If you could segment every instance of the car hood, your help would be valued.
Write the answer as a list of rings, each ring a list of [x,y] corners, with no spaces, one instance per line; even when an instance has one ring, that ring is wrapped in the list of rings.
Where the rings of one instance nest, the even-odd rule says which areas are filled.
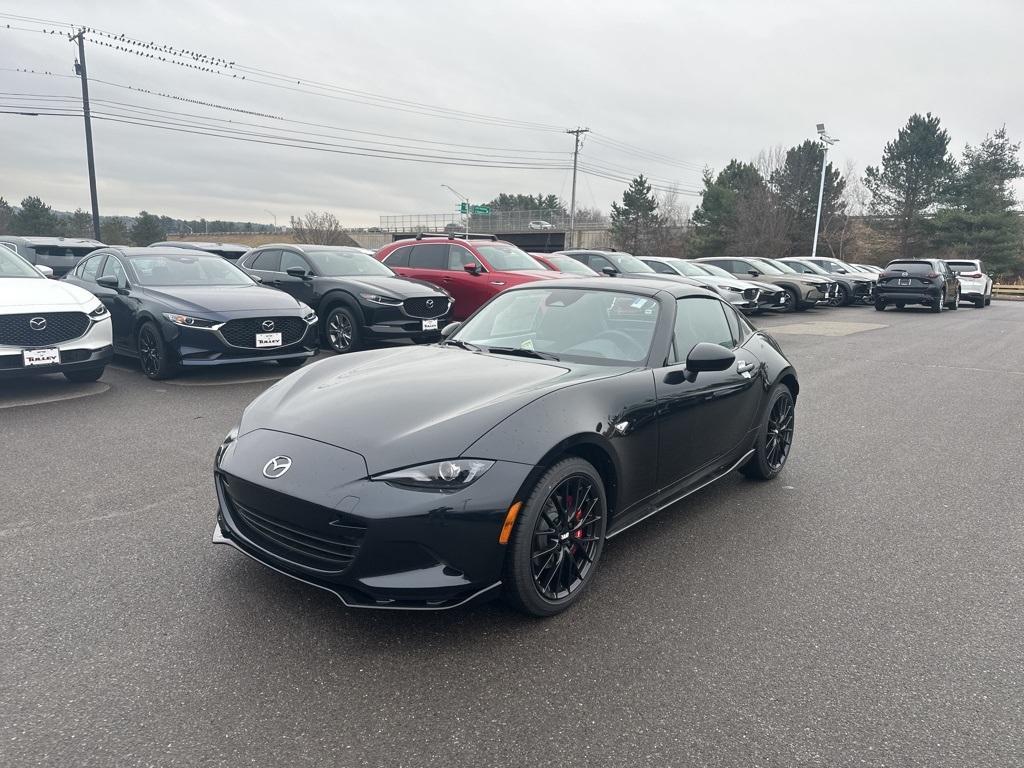
[[[691,278],[681,275],[652,272],[619,272],[619,276],[626,278],[644,279],[682,283],[690,286],[705,287],[705,283],[699,282],[704,278]]]
[[[340,287],[376,293],[403,299],[408,298],[445,297],[445,293],[436,286],[424,281],[402,277],[382,276],[347,276],[334,278],[328,277],[322,278],[325,289],[334,284]]]
[[[726,278],[718,276],[713,276],[703,277],[697,278],[692,278],[694,281],[709,285],[731,287],[743,290],[753,287],[760,287],[759,285],[747,281],[743,281],[738,279]]]
[[[741,282],[754,286],[764,291],[775,292],[779,290],[778,286],[768,283],[755,280],[741,280]]]
[[[66,282],[42,278],[27,277],[25,278],[0,278],[0,306],[9,311],[17,312],[19,307],[26,310],[45,307],[62,307],[72,310],[93,306],[98,302],[90,292]]]
[[[313,439],[363,455],[370,474],[436,460],[457,457],[487,431],[519,409],[548,392],[590,378],[601,378],[622,372],[614,368],[578,367],[432,345],[351,353],[306,366],[269,388],[246,408],[239,429],[240,436],[257,429],[268,429]]]
[[[252,311],[267,312],[278,310],[296,310],[299,306],[297,300],[285,292],[272,288],[256,285],[251,286],[186,286],[144,287],[143,289],[148,296],[183,313],[226,313]]]
[[[516,270],[508,272],[507,274],[522,275],[530,276],[531,278],[546,279],[560,279],[568,277],[579,277],[578,275],[543,269],[536,270]]]

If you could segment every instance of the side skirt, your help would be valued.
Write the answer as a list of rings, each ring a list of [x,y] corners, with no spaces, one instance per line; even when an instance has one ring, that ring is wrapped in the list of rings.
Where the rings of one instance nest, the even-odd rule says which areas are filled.
[[[752,448],[733,464],[719,474],[694,487],[687,489],[678,495],[655,507],[648,513],[624,526],[606,535],[606,539],[610,539],[668,507],[724,477],[745,463],[755,453]]]

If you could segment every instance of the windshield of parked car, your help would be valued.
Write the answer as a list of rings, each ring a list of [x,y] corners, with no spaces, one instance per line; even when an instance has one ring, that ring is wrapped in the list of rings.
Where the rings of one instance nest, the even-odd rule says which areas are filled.
[[[822,275],[830,274],[828,272],[818,265],[812,262],[804,261],[799,261],[795,263],[780,262],[780,264],[785,264],[798,272],[802,272],[806,273],[807,270],[815,274]]]
[[[772,275],[781,275],[786,273],[772,264],[761,259],[749,259],[754,268],[765,274]],[[795,272],[795,270],[790,270],[790,272]]]
[[[43,278],[42,274],[20,256],[5,247],[0,246],[0,278]]]
[[[956,274],[978,272],[981,271],[977,264],[972,262],[956,261],[958,262],[950,261],[946,263]]]
[[[591,276],[599,274],[586,265],[569,256],[559,255],[549,255],[545,257],[562,272]]]
[[[655,271],[641,260],[625,252],[613,252],[604,254],[615,266],[621,273],[654,273]]]
[[[391,269],[375,259],[359,250],[351,249],[325,250],[311,249],[306,251],[306,255],[318,274],[329,277],[352,276],[394,276]]]
[[[733,279],[735,279],[735,276],[729,272],[715,265],[704,263],[695,264],[692,265],[713,276],[723,277]]]
[[[624,292],[605,290],[544,288],[510,291],[499,294],[468,321],[449,339],[449,343],[462,343],[491,353],[605,365],[633,365],[646,361],[659,315],[659,302],[648,297]]]
[[[771,266],[775,267],[783,273],[788,274],[800,274],[800,272],[796,269],[782,261],[774,260],[769,261],[758,259],[759,262],[767,263]]]
[[[253,281],[237,267],[220,257],[212,254],[184,252],[180,255],[141,255],[128,257],[138,277],[139,284],[146,286],[192,286],[196,285],[229,286],[254,285]]]
[[[513,245],[506,243],[481,243],[474,241],[473,244],[476,249],[493,269],[497,271],[545,270],[543,266],[524,251]]]
[[[670,258],[665,261],[684,276],[691,277],[704,277],[709,274],[690,262],[683,259],[674,258]]]

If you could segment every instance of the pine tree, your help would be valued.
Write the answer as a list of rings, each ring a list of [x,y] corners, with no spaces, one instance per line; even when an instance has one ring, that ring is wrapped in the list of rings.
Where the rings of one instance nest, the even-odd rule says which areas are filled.
[[[642,253],[648,232],[659,225],[658,203],[652,192],[651,184],[641,174],[633,179],[623,194],[622,205],[612,202],[611,227],[615,244],[624,250],[635,253]]]
[[[11,230],[14,214],[14,210],[4,198],[0,196],[0,234],[8,234],[12,232]]]
[[[131,244],[137,246],[146,246],[154,242],[166,240],[166,233],[160,223],[159,217],[145,211],[141,211],[130,231]]]
[[[91,215],[78,207],[73,213],[70,218],[64,222],[63,230],[65,236],[79,238],[92,238],[95,234],[93,230]]]
[[[772,174],[771,182],[780,204],[790,209],[788,236],[790,243],[789,255],[807,257],[811,255],[817,214],[818,194],[821,187],[821,166],[823,155],[821,144],[807,139],[802,144],[787,150],[784,166]],[[842,213],[845,207],[842,197],[846,184],[840,172],[829,163],[826,169],[824,190],[822,198],[821,221],[826,222],[832,217]],[[825,242],[819,232],[819,247]]]
[[[695,251],[698,256],[722,256],[728,251],[735,240],[740,208],[752,193],[764,190],[765,182],[755,165],[734,159],[714,177],[710,169],[705,169],[703,181],[704,187],[701,204],[694,212],[692,218],[694,226]]]
[[[110,245],[124,245],[129,243],[130,237],[129,230],[123,218],[116,217],[110,217],[101,221],[101,239],[103,243]],[[154,239],[148,242],[156,242]]]
[[[50,206],[46,205],[39,197],[29,196],[22,200],[20,210],[14,214],[11,227],[13,234],[24,236],[60,236],[60,222]]]

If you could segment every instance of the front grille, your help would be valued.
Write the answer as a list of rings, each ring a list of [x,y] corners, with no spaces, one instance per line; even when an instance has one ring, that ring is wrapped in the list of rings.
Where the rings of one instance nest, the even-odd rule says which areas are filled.
[[[757,300],[759,291],[757,288],[749,288],[743,290],[742,295],[745,300]]]
[[[88,316],[82,312],[51,312],[45,313],[6,314],[0,316],[0,345],[35,347],[55,345],[80,337],[86,332],[90,324]]]
[[[335,538],[329,538],[267,516],[232,500],[235,520],[246,537],[262,547],[290,561],[321,570],[340,572],[348,568],[358,553],[365,535],[365,527],[352,525],[336,526],[339,532]]]
[[[256,347],[256,334],[281,332],[282,336],[282,346],[293,344],[301,340],[307,330],[307,323],[300,317],[257,317],[227,321],[221,328],[220,332],[227,342],[233,346],[252,349]],[[268,328],[263,324],[273,322],[273,328]]]
[[[448,310],[448,299],[443,297],[437,298],[411,298],[404,301],[403,308],[405,313],[411,317],[422,318],[436,318],[445,314]]]

